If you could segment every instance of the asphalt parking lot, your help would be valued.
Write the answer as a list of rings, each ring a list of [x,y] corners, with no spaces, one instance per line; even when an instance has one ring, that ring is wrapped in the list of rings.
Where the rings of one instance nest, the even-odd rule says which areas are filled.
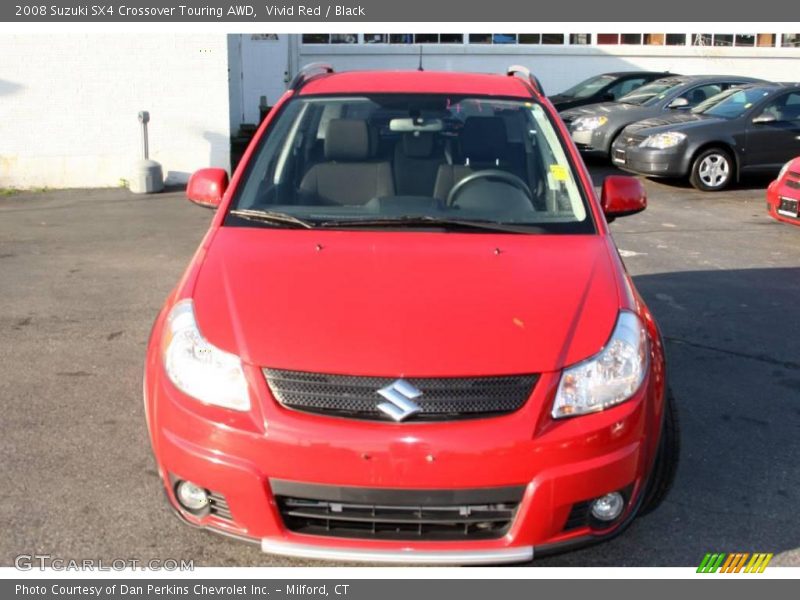
[[[181,525],[164,504],[146,433],[141,398],[141,374],[146,341],[153,318],[204,233],[212,213],[186,202],[181,191],[140,198],[121,189],[25,193],[0,198],[0,395],[4,407],[0,419],[0,523],[0,566],[10,566],[18,554],[43,553],[62,558],[193,559],[196,566],[251,566],[314,564],[266,556],[254,547]],[[606,544],[533,562],[537,566],[694,566],[709,551],[774,552],[773,564],[800,565],[800,349],[800,229],[772,221],[765,215],[764,181],[755,181],[720,194],[703,194],[685,186],[647,181],[650,205],[645,213],[613,223],[614,236],[637,285],[661,324],[668,350],[670,377],[678,404],[683,430],[682,461],[674,490],[659,511],[636,521],[625,534]],[[612,168],[592,165],[598,183]]]

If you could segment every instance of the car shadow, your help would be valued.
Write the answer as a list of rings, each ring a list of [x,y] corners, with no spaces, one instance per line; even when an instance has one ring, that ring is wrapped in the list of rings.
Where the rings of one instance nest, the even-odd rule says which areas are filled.
[[[676,272],[635,277],[635,283],[658,320],[667,346],[669,379],[677,401],[682,431],[682,454],[675,486],[660,509],[635,521],[627,532],[611,541],[576,552],[534,560],[534,566],[697,566],[706,552],[773,552],[779,565],[781,553],[800,548],[800,522],[796,516],[800,498],[800,360],[800,319],[797,315],[800,292],[800,268],[764,269]]]

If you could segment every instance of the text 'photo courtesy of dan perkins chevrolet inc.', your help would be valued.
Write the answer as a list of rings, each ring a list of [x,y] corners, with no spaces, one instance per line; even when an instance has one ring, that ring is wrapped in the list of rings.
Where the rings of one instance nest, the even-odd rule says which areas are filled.
[[[778,19],[787,11],[775,0],[752,6],[676,0],[655,6],[631,0],[540,2],[272,2],[151,0],[99,3],[53,0],[0,5],[0,476],[0,598],[281,599],[507,598],[546,594],[669,597],[692,594],[699,585],[725,595],[789,594],[800,575],[800,403],[800,120],[800,23]]]

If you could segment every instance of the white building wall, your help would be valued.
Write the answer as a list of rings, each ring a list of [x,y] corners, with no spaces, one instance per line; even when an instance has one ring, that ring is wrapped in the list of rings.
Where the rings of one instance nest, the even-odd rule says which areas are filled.
[[[591,76],[605,72],[632,70],[662,70],[684,74],[725,74],[749,76],[778,81],[795,81],[800,79],[800,49],[784,48],[743,48],[659,46],[485,46],[465,44],[461,45],[423,45],[423,66],[428,70],[455,70],[485,72],[502,72],[511,64],[522,64],[536,74],[548,94],[557,93]],[[355,45],[299,45],[299,65],[320,61],[332,64],[336,70],[373,69],[414,69],[418,67],[420,45],[407,46],[359,44]]]
[[[69,34],[0,35],[0,187],[92,187],[120,185],[122,180],[129,179],[132,165],[141,157],[141,137],[137,114],[142,109],[151,113],[149,145],[151,158],[161,163],[168,183],[185,182],[192,171],[205,166],[229,167],[230,119],[227,40],[225,34]]]

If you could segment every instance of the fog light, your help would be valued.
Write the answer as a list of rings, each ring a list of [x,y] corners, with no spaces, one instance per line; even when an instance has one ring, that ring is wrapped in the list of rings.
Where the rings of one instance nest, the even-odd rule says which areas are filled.
[[[179,503],[185,508],[192,511],[197,511],[207,507],[209,500],[208,495],[205,489],[189,481],[180,481],[176,488],[176,493]]]
[[[625,501],[622,495],[618,492],[612,492],[594,500],[591,506],[591,515],[598,520],[607,522],[612,521],[619,517],[625,505]]]

